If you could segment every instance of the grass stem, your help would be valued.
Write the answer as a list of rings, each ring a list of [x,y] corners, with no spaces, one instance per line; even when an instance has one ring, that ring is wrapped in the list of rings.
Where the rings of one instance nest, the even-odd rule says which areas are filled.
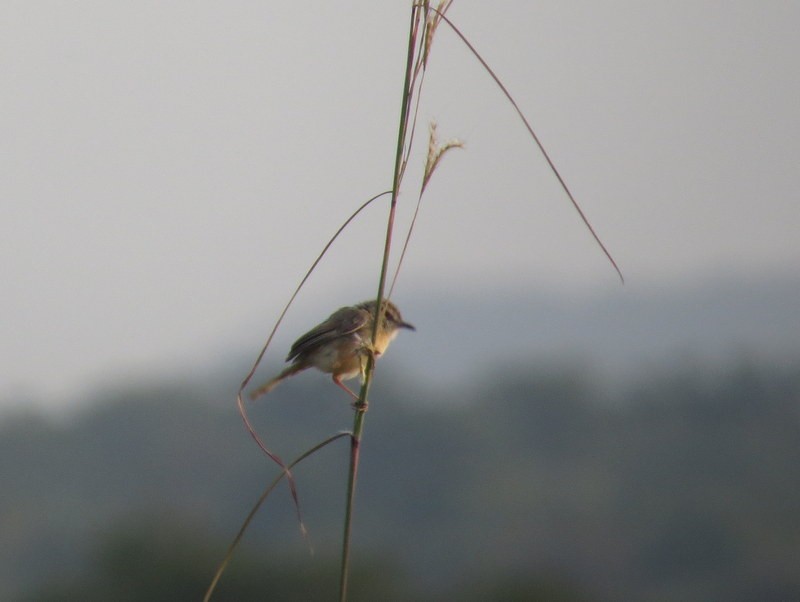
[[[421,7],[414,4],[411,12],[406,67],[398,132],[391,198],[377,294],[377,309],[373,326],[372,341],[376,341],[378,328],[382,315],[381,309],[386,283],[397,200],[401,181],[404,151],[407,132],[411,99],[411,79],[414,66],[416,39],[421,11]],[[347,601],[352,522],[355,493],[360,456],[360,449],[367,404],[367,397],[375,365],[374,354],[368,354],[363,381],[357,402],[352,433],[342,548],[339,600],[343,602]]]

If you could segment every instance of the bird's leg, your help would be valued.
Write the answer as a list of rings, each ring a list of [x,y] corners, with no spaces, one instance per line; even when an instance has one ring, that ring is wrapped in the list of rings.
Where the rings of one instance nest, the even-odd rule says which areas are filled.
[[[335,384],[350,395],[354,400],[354,402],[350,404],[355,410],[360,411],[366,411],[369,403],[365,400],[363,404],[359,405],[359,396],[346,386],[338,376],[334,375],[333,374],[332,379]]]
[[[373,365],[375,360],[380,354],[380,352],[376,351],[370,343],[364,342],[358,350],[358,353],[360,357],[360,375],[362,384],[365,380],[366,376],[366,371],[369,357],[373,357]],[[359,405],[358,400],[356,396],[356,402],[350,405],[357,411],[365,412],[368,408],[369,402],[365,399],[363,404]]]
[[[356,404],[359,400],[359,396],[343,383],[343,382],[337,375],[333,375],[332,378],[333,382],[352,397],[355,402],[351,404],[355,409]]]
[[[339,387],[346,392],[356,401],[358,401],[359,397],[358,395],[354,393],[351,389],[347,387],[337,375],[333,375],[332,378],[333,382]]]

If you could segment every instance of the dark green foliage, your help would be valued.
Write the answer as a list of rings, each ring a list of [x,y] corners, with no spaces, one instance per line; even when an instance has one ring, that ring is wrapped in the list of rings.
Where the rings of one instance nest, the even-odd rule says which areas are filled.
[[[93,571],[70,583],[54,582],[24,598],[31,602],[102,602],[110,600],[117,602],[170,602],[202,599],[209,577],[216,567],[223,541],[216,541],[203,533],[202,525],[176,527],[173,520],[150,517],[146,520],[129,523],[102,537],[93,559]],[[330,599],[329,593],[337,588],[338,572],[337,559],[285,559],[275,552],[259,554],[245,547],[240,553],[218,588],[214,599],[221,602],[268,600],[292,602]],[[397,580],[390,570],[373,562],[368,562],[354,573],[358,579],[353,592],[353,600],[399,599],[380,595],[388,585],[397,589],[394,584]]]
[[[599,399],[589,378],[577,371],[509,371],[492,386],[454,391],[447,399],[393,386],[387,371],[374,387],[360,479],[353,557],[352,592],[353,600],[676,600],[800,600],[800,470],[800,372],[741,366],[726,371],[686,373],[642,379],[636,388]],[[35,416],[7,417],[0,426],[0,599],[46,602],[73,600],[199,600],[245,514],[276,471],[249,439],[232,403],[205,397],[210,387],[153,387],[105,396],[66,423],[56,424]],[[296,474],[302,506],[316,552],[312,557],[299,534],[286,488],[279,487],[258,516],[220,583],[216,600],[323,600],[335,598],[348,445],[336,443],[298,468]],[[251,415],[268,442],[287,459],[350,422],[349,402],[325,381],[311,378],[288,385],[268,401],[251,406]]]

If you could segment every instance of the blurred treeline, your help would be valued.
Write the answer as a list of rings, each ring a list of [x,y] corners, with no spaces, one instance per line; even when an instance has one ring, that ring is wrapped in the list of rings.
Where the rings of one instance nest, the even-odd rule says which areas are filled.
[[[566,366],[541,371],[521,365],[448,391],[422,391],[392,372],[389,361],[378,373],[367,418],[354,528],[353,600],[776,601],[800,600],[800,372],[744,363],[649,375],[618,389],[600,387],[585,369]],[[199,601],[244,516],[277,471],[250,440],[235,409],[232,385],[210,378],[208,382],[145,385],[101,393],[81,411],[60,420],[31,414],[4,417],[0,423],[0,599],[25,601]],[[343,439],[295,470],[309,541],[302,539],[286,487],[280,486],[262,509],[221,582],[216,600],[335,600],[348,445]],[[287,460],[325,436],[350,427],[349,401],[322,376],[304,375],[248,408],[263,437]]]

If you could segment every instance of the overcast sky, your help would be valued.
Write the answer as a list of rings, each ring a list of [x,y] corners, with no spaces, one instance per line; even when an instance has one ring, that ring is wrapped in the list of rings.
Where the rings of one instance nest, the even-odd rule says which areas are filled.
[[[123,375],[204,361],[234,341],[257,350],[283,303],[329,236],[358,204],[390,186],[410,2],[110,2],[5,2],[0,9],[0,274],[0,399],[42,398],[64,404],[89,386]],[[678,285],[720,273],[745,278],[755,273],[792,271],[800,264],[800,169],[800,3],[796,2],[455,1],[450,14],[515,96],[597,230],[624,270],[629,287]],[[488,286],[601,293],[620,286],[508,104],[458,39],[443,26],[437,38],[420,115],[422,125],[435,118],[442,138],[459,137],[467,147],[447,156],[430,188],[395,299],[429,288],[481,291]],[[376,205],[347,233],[298,302],[298,315],[361,300],[374,294],[386,209]],[[407,178],[398,226],[407,225],[418,184],[416,169]]]

